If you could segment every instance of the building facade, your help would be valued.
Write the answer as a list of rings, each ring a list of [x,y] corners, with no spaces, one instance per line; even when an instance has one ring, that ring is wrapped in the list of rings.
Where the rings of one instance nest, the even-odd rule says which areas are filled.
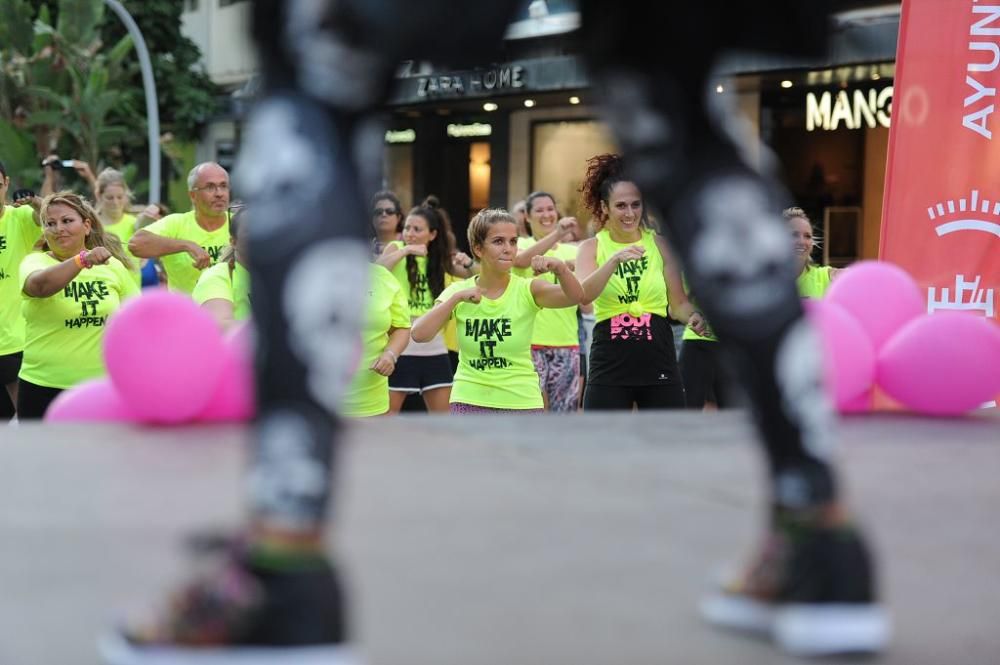
[[[416,203],[428,194],[436,194],[448,209],[460,240],[470,215],[485,206],[508,207],[534,190],[553,193],[563,213],[587,221],[578,192],[588,156],[614,150],[614,143],[596,112],[591,85],[570,34],[580,23],[573,0],[535,0],[527,4],[507,31],[503,61],[461,70],[438,69],[429,63],[405,62],[398,68],[396,88],[388,104],[383,184],[398,193],[405,206]],[[853,2],[837,15],[830,54],[821,60],[805,61],[740,54],[721,62],[714,90],[727,113],[740,114],[750,135],[760,139],[788,182],[792,202],[808,210],[823,239],[823,260],[835,265],[877,256],[900,4]],[[253,87],[254,62],[246,36],[249,3],[229,0],[186,0],[185,31],[204,51],[208,73],[235,96],[229,115],[212,123],[199,150],[199,159],[231,160],[238,142],[240,97]],[[752,159],[771,161],[766,153],[756,151]]]

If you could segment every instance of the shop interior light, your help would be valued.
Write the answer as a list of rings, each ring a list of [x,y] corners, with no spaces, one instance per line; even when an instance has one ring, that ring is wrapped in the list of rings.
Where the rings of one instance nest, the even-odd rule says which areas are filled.
[[[782,80],[780,84],[781,87],[787,89],[793,87],[793,82],[790,80]]]
[[[488,112],[496,111],[498,108],[498,104],[491,102],[487,102],[483,104],[483,109]]]
[[[574,105],[579,104],[581,100],[578,96],[571,96],[569,99],[569,103]]]
[[[523,103],[525,107],[530,108],[534,106],[535,106],[535,101],[532,99],[525,99]]]
[[[720,84],[716,86],[716,92],[721,94],[722,93],[724,92],[724,88],[722,84]]]

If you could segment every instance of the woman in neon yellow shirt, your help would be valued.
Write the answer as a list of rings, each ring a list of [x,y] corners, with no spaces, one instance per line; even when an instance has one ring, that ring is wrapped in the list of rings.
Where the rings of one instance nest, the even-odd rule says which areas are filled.
[[[703,317],[689,303],[683,288],[680,273],[664,238],[649,229],[641,192],[624,171],[621,156],[606,154],[591,158],[582,189],[585,203],[593,214],[598,234],[580,245],[576,270],[583,283],[586,302],[593,302],[596,321],[590,355],[588,380],[584,398],[584,410],[684,408],[685,399],[683,384],[677,363],[672,331],[667,319],[668,313],[700,332],[704,329]]]
[[[202,272],[192,293],[193,300],[211,314],[223,330],[228,330],[241,321],[249,319],[251,312],[250,277],[246,264],[246,235],[241,227],[245,216],[243,207],[238,207],[229,221],[230,239],[230,247],[222,254],[218,263]]]
[[[19,375],[18,414],[20,419],[41,418],[50,404],[60,392],[86,380],[101,376],[105,372],[101,351],[101,343],[107,319],[117,310],[125,299],[138,293],[139,288],[129,271],[130,261],[116,236],[104,231],[95,211],[79,196],[70,192],[60,192],[46,198],[42,205],[43,236],[38,245],[39,250],[30,254],[21,261],[19,276],[24,298],[22,308],[26,323],[25,350]]]
[[[13,205],[6,200],[11,181],[4,165],[0,162],[0,423],[10,420],[14,415],[17,398],[17,379],[22,360],[24,344],[24,321],[21,312],[20,287],[17,278],[20,262],[30,252],[41,234],[37,216],[33,207],[38,207],[38,197],[33,197],[31,206],[17,200]],[[21,191],[25,196],[32,193]]]
[[[578,410],[581,385],[579,344],[578,307],[542,310],[537,316],[532,341],[532,358],[539,377],[543,397],[547,409],[556,412],[574,412]],[[571,217],[559,218],[554,198],[551,194],[539,191],[529,195],[525,203],[531,238],[519,238],[518,245],[519,250],[514,262],[516,275],[531,277],[530,265],[535,256],[550,256],[560,259],[575,270],[578,247],[566,242],[577,227],[577,220]],[[555,283],[555,277],[549,273],[544,278]]]
[[[403,225],[402,208],[400,201],[394,192],[387,190],[382,190],[373,195],[371,202],[372,218],[372,227],[375,234],[371,244],[373,260],[377,260],[382,254],[389,243],[399,240]]]
[[[535,256],[531,263],[535,274],[554,273],[558,279],[558,285],[540,278],[526,279],[511,272],[517,252],[517,228],[515,218],[505,210],[487,209],[476,214],[468,228],[469,245],[480,263],[480,274],[451,285],[439,295],[433,308],[414,322],[410,337],[418,343],[433,339],[453,316],[456,320],[459,343],[459,364],[451,394],[451,413],[464,413],[519,411],[542,411],[543,403],[538,378],[531,359],[531,338],[537,313],[543,308],[557,308],[577,305],[583,297],[583,288],[565,262],[553,257]]]
[[[96,211],[105,230],[116,235],[125,247],[136,230],[136,217],[126,211],[133,197],[122,173],[112,168],[105,168],[97,176],[94,185],[96,201]]]
[[[127,244],[137,230],[161,217],[159,208],[151,203],[138,217],[129,213],[128,209],[132,201],[132,193],[127,184],[123,173],[113,168],[105,168],[94,179],[88,164],[81,162],[82,166],[93,180],[96,207],[96,211],[105,231],[117,235],[133,265],[133,276],[141,282],[141,273],[151,259],[140,259],[127,252]]]
[[[840,270],[827,266],[819,266],[814,263],[811,255],[816,244],[812,224],[804,210],[798,207],[791,207],[783,210],[782,215],[788,224],[791,231],[795,255],[800,267],[797,285],[801,297],[817,299],[823,297]]]
[[[464,278],[471,274],[472,261],[464,255],[453,257],[448,239],[449,228],[437,209],[427,204],[412,209],[406,217],[403,228],[403,240],[389,242],[376,262],[392,272],[407,295],[411,318],[417,318],[430,310],[435,300],[445,288],[445,278],[448,273]],[[389,378],[391,410],[399,413],[407,394],[421,394],[428,410],[432,412],[447,412],[453,375],[443,334],[437,334],[423,343],[411,343],[400,358],[395,371]]]
[[[356,372],[346,392],[341,409],[341,414],[352,417],[367,417],[388,414],[390,407],[389,378],[395,370],[397,362],[410,340],[411,319],[406,294],[395,277],[386,268],[372,263],[369,278],[365,319],[362,334],[363,349]]]

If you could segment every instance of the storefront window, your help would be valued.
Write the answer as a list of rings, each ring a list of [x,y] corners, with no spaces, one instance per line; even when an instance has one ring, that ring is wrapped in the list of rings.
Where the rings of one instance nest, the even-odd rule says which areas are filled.
[[[818,248],[814,259],[839,266],[846,265],[861,258],[877,257],[888,128],[878,118],[888,119],[888,103],[891,99],[891,91],[881,94],[892,81],[883,81],[861,85],[857,96],[853,86],[797,87],[786,90],[761,92],[760,135],[774,153],[782,167],[782,175],[791,195],[789,203],[803,208],[811,219],[826,250]],[[882,105],[873,110],[832,102],[842,98],[852,102],[855,98],[879,100]],[[831,123],[826,116],[831,114],[839,122]],[[824,116],[816,109],[824,109],[831,112]],[[866,122],[867,115],[873,115],[875,122]],[[834,100],[824,105],[815,101]]]
[[[562,215],[577,217],[582,229],[586,229],[590,220],[590,215],[583,206],[580,190],[586,171],[586,160],[592,156],[615,151],[616,147],[605,125],[597,120],[567,120],[563,121],[541,121],[533,123],[532,135],[531,190],[549,192],[555,197]]]
[[[385,145],[383,167],[383,187],[392,191],[398,196],[405,209],[414,204],[413,193],[413,148],[412,144]]]

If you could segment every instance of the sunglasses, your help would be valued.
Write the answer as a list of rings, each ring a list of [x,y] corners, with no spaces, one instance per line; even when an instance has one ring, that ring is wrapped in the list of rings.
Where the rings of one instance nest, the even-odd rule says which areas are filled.
[[[393,208],[374,208],[373,212],[373,216],[390,215],[394,215],[398,214],[397,209]]]

